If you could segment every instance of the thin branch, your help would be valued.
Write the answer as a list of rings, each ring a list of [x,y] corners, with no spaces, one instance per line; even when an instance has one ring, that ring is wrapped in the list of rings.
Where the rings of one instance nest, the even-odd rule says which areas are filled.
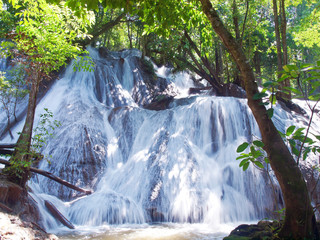
[[[301,156],[303,147],[306,141],[311,125],[313,116],[314,114],[316,105],[318,104],[320,100],[318,100],[313,107],[311,111],[311,115],[309,121],[306,134],[305,135],[304,139],[301,145],[301,148],[300,148],[297,160],[297,165],[299,165],[299,160]]]
[[[244,20],[242,28],[242,31],[240,39],[240,46],[242,46],[244,33],[247,20],[249,9],[249,2],[250,1],[246,0],[246,11]]]

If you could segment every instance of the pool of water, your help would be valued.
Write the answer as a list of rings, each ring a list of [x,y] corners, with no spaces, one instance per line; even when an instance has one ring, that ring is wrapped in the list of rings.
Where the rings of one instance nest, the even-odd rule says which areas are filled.
[[[97,240],[170,240],[193,240],[214,239],[218,240],[222,239],[226,236],[237,226],[236,224],[224,225],[217,227],[201,224],[173,224],[159,224],[149,225],[145,224],[141,225],[123,225],[119,226],[109,225],[97,228],[88,228],[80,226],[76,227],[76,229],[71,231],[62,231],[55,233],[60,239],[67,240],[82,240],[86,239]]]

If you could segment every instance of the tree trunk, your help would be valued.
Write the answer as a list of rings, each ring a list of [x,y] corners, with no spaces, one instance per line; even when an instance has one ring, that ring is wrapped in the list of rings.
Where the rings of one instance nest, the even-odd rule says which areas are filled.
[[[130,29],[130,21],[127,22],[127,26],[128,30],[127,28],[127,33],[129,41],[129,45],[130,44],[129,46],[131,50],[133,48],[132,37],[132,26],[131,28],[131,32]]]
[[[259,51],[256,51],[255,50],[253,59],[256,76],[256,80],[257,78],[258,85],[262,86],[261,71],[261,55]]]
[[[235,32],[236,40],[240,42],[241,42],[240,37],[239,20],[239,16],[238,9],[237,5],[236,0],[233,0],[232,7],[232,12],[234,28]]]
[[[185,38],[187,39],[192,48],[192,49],[189,49],[186,50],[189,55],[200,71],[204,73],[202,76],[208,81],[217,92],[218,95],[222,94],[222,85],[219,80],[216,74],[216,70],[205,56],[202,56],[201,52],[191,38],[187,31],[185,29],[184,34]],[[201,62],[199,62],[193,54],[191,50],[194,49],[197,55],[201,60]],[[205,67],[207,71],[204,69]],[[209,75],[207,76],[204,75]]]
[[[12,157],[10,158],[19,161],[26,161],[26,162],[30,161],[30,157],[28,154],[30,151],[32,135],[35,113],[37,97],[39,85],[41,79],[39,71],[32,81],[29,96],[27,114],[24,126],[16,144],[16,147]],[[30,172],[29,169],[25,168],[24,172],[23,172],[21,177],[18,182],[21,187],[25,187],[25,185],[29,177]]]
[[[277,4],[277,0],[273,0],[273,10],[274,16],[275,32],[276,38],[277,56],[277,67],[278,71],[281,71],[282,69],[282,58],[281,43],[279,27],[278,10]]]
[[[215,71],[215,75],[219,83],[222,83],[223,81],[222,75],[223,73],[223,65],[222,54],[222,50],[220,44],[218,44],[215,48],[215,67],[216,65]]]
[[[287,65],[288,63],[288,57],[287,44],[286,37],[287,27],[285,7],[285,0],[280,0],[280,8],[281,26],[281,35],[283,54],[283,65]],[[283,81],[282,87],[290,87],[290,81],[291,80],[287,79]],[[288,94],[283,94],[282,97],[287,100],[291,100],[291,93],[290,90]]]
[[[261,104],[262,100],[255,100],[254,97],[258,90],[253,71],[243,51],[237,42],[232,36],[230,32],[225,28],[221,20],[209,0],[200,0],[204,12],[208,18],[213,28],[220,38],[236,62],[239,68],[245,83],[245,87],[249,106],[256,120],[262,135],[262,140],[265,145],[264,149],[267,153],[269,158],[270,164],[276,176],[281,188],[284,198],[286,209],[284,223],[278,235],[283,238],[298,239],[313,238],[313,212],[306,184],[297,165],[274,125],[271,119],[269,119],[265,106]]]

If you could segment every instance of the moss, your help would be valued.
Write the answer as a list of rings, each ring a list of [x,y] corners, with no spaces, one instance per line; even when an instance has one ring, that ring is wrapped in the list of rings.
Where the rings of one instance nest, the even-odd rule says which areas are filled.
[[[253,239],[249,237],[237,236],[227,236],[229,237],[225,237],[224,240],[248,240]]]
[[[146,59],[145,59],[140,60],[142,61],[142,66],[144,71],[152,76],[152,77],[155,81],[157,78],[153,64],[150,60]]]
[[[243,240],[247,239],[254,240],[262,240],[277,239],[276,237],[281,225],[278,221],[271,222],[267,221],[261,221],[257,224],[248,225],[244,224],[239,226],[231,232],[229,236],[224,238],[224,240]]]

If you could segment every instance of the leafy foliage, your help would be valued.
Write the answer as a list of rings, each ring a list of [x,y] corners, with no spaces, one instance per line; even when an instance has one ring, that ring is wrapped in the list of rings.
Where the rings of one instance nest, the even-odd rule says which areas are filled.
[[[239,157],[236,158],[236,160],[241,160],[239,167],[243,167],[243,171],[247,170],[251,162],[255,166],[262,169],[264,168],[264,166],[261,162],[260,159],[264,157],[265,155],[264,151],[263,149],[264,145],[260,140],[256,140],[249,144],[248,142],[244,142],[244,143],[238,146],[237,151],[239,153],[241,153]],[[264,158],[265,163],[269,163],[268,158]],[[249,149],[248,153],[243,152],[249,147]]]
[[[44,156],[39,154],[40,150],[46,145],[49,139],[53,137],[53,133],[55,129],[61,126],[60,122],[56,120],[52,120],[53,118],[53,113],[45,107],[44,113],[40,115],[39,122],[37,126],[34,130],[34,134],[32,138],[32,142],[31,147],[29,150],[23,147],[23,149],[15,149],[21,152],[24,157],[18,159],[14,157],[10,159],[11,166],[4,169],[4,173],[15,176],[20,178],[25,171],[25,169],[30,167],[37,161],[41,160]],[[50,164],[49,156],[45,156],[45,157]],[[24,133],[19,133],[22,134]]]
[[[4,110],[7,116],[7,128],[11,135],[10,128],[10,123],[13,116],[16,121],[16,109],[18,101],[26,96],[28,92],[28,90],[24,88],[24,82],[25,72],[23,66],[18,66],[8,71],[6,75],[5,72],[0,72],[0,101],[2,104],[2,110]]]

